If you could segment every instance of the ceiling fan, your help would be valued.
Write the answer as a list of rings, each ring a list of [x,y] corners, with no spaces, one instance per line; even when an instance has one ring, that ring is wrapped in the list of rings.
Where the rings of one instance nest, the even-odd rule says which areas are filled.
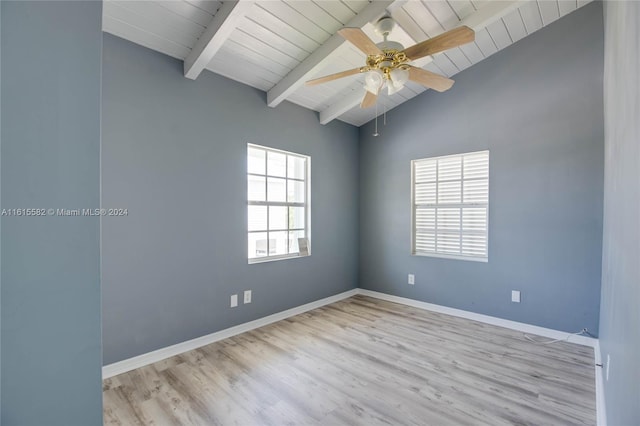
[[[389,17],[383,17],[375,25],[376,32],[383,36],[384,41],[376,44],[359,28],[343,28],[337,32],[360,50],[367,55],[365,66],[329,75],[305,82],[310,86],[320,84],[356,74],[365,73],[365,95],[361,103],[361,108],[367,108],[375,105],[381,89],[386,85],[389,95],[393,94],[402,89],[407,81],[412,81],[440,92],[446,91],[453,85],[454,81],[448,78],[409,64],[411,61],[474,41],[475,37],[474,31],[466,26],[459,27],[405,49],[402,44],[387,39],[395,24],[394,20]]]

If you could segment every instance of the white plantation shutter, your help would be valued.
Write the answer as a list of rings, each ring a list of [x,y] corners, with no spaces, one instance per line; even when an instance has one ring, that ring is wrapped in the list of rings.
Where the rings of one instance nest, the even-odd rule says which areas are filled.
[[[412,184],[413,254],[437,256],[486,261],[488,256],[488,229],[489,151],[471,153],[416,160],[412,161]]]

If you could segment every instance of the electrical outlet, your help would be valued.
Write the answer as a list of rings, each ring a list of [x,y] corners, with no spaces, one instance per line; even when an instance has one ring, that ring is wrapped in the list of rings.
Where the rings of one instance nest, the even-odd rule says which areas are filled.
[[[413,285],[415,284],[415,278],[414,274],[408,274],[408,284]]]
[[[230,307],[233,308],[238,306],[238,295],[236,294],[232,294],[230,298]]]
[[[251,303],[252,299],[252,291],[250,290],[245,290],[244,293],[244,304],[248,304]]]
[[[511,301],[515,303],[520,303],[521,301],[520,291],[514,290],[512,290],[511,297]]]
[[[611,355],[607,354],[606,368],[606,372],[605,377],[607,382],[609,380],[610,362],[610,356]]]

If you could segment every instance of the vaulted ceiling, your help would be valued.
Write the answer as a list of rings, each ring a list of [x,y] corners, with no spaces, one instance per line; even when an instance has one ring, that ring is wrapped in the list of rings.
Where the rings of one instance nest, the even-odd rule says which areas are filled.
[[[262,0],[255,1],[175,0],[139,1],[123,0],[104,0],[103,24],[104,31],[184,61],[185,78],[196,79],[205,69],[267,92],[267,104],[274,108],[285,100],[318,112],[323,125],[335,119],[359,126],[374,118],[376,114],[393,108],[425,91],[425,87],[409,82],[398,94],[379,96],[379,108],[360,109],[359,104],[363,94],[363,75],[356,75],[317,86],[307,87],[304,82],[313,78],[364,65],[365,55],[336,33],[341,27],[359,27],[377,43],[383,40],[374,30],[373,24],[384,15],[391,15],[398,24],[389,37],[407,47],[461,25],[467,25],[476,31],[475,42],[422,59],[418,65],[430,71],[450,77],[584,5],[591,0],[548,0],[506,1],[468,0]]]

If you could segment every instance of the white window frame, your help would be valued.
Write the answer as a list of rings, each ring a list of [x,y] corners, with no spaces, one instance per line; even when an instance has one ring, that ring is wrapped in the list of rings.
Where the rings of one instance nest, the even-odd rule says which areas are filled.
[[[490,200],[489,187],[489,173],[490,161],[489,150],[464,153],[411,160],[411,255],[481,262],[488,262],[489,244],[489,204]],[[459,181],[461,185],[461,203],[438,203],[438,182],[448,182],[439,180],[438,170],[436,168],[436,186],[435,203],[424,204],[420,205],[423,207],[436,209],[435,238],[435,251],[431,252],[416,250],[416,214],[418,207],[415,201],[416,182],[415,175],[416,164],[421,162],[430,161],[434,161],[456,157],[461,158],[461,178],[447,181],[451,182]],[[437,208],[460,208],[460,247],[462,252],[462,239],[464,235],[484,235],[486,252],[484,256],[447,253],[439,252],[437,245],[438,237]],[[487,178],[471,178],[465,179],[464,174],[464,157],[482,153],[487,153]],[[477,231],[463,231],[463,222],[462,217],[465,208],[473,208],[484,207],[486,214],[486,224],[484,234]],[[469,202],[464,202],[462,196],[464,189],[464,183],[468,181],[487,179],[487,203]]]
[[[269,206],[300,207],[304,207],[305,211],[305,227],[301,228],[289,229],[289,216],[287,219],[287,229],[249,231],[248,226],[248,216],[247,220],[246,236],[245,240],[248,244],[248,236],[253,233],[258,233],[267,232],[267,255],[253,258],[248,258],[248,263],[252,264],[305,257],[311,256],[310,218],[310,178],[311,158],[310,156],[264,146],[255,144],[247,143],[247,160],[248,154],[250,148],[257,149],[265,151],[265,174],[250,173],[247,168],[246,176],[247,180],[245,188],[248,188],[248,176],[257,176],[265,178],[265,200],[268,200],[268,178],[285,179],[285,194],[288,194],[288,185],[289,181],[293,181],[304,182],[304,203],[295,202],[253,201],[248,200],[247,195],[247,208],[252,205],[257,206],[267,206],[267,229],[269,225]],[[278,255],[269,255],[269,241],[268,232],[298,231],[304,230],[308,246],[308,255],[302,256],[298,253],[290,253]],[[304,172],[304,179],[286,177],[269,175],[267,166],[268,158],[268,152],[272,152],[300,158],[304,159],[306,166]],[[285,168],[288,174],[288,156]],[[246,252],[248,257],[248,246]]]

